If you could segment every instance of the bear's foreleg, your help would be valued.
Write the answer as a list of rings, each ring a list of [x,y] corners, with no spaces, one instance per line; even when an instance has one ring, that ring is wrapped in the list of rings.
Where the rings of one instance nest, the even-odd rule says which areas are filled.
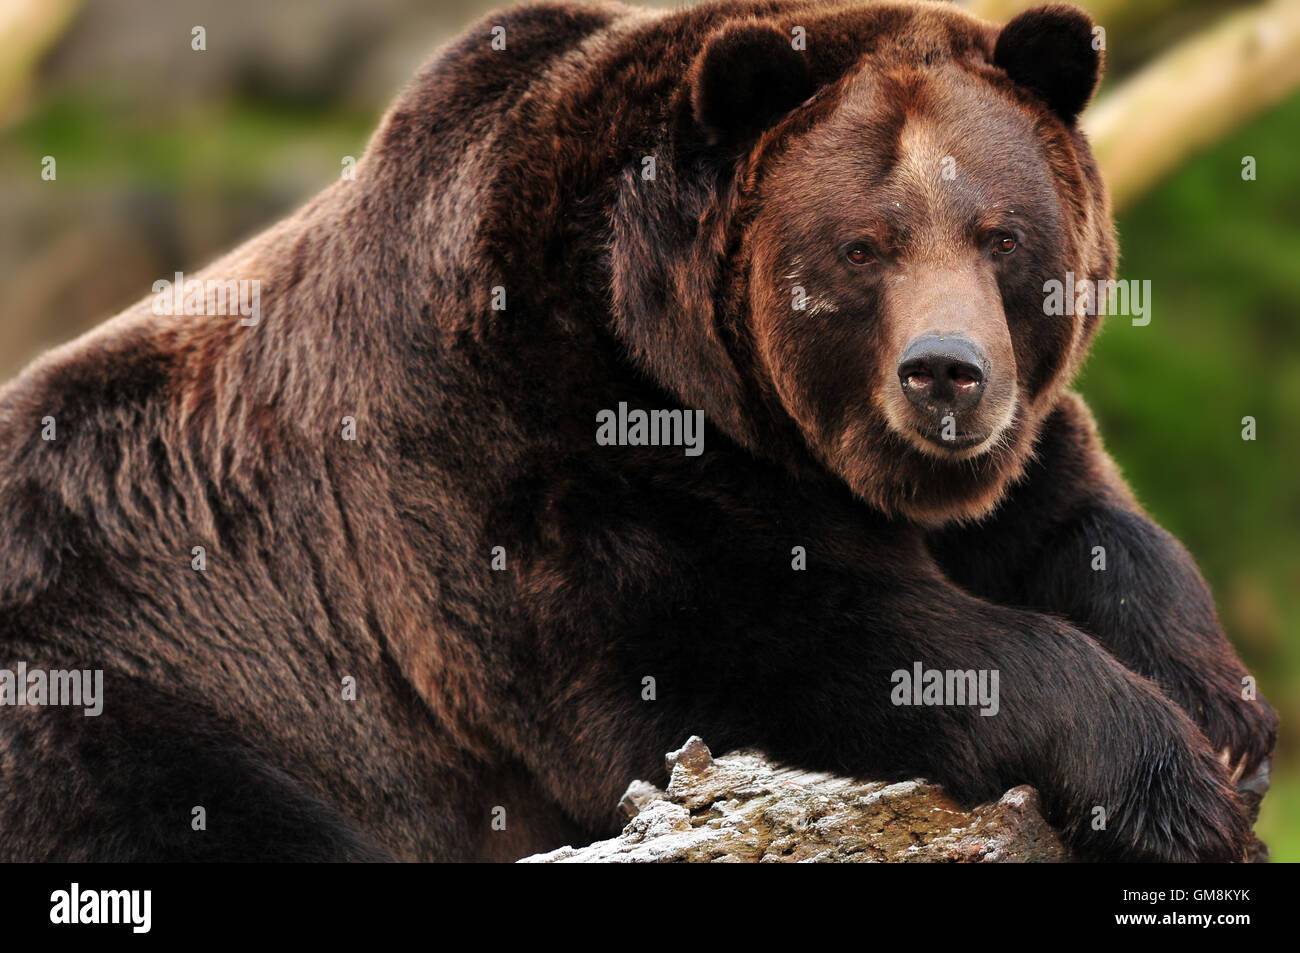
[[[1072,396],[1049,418],[1037,447],[1037,457],[992,517],[975,526],[948,530],[932,535],[932,549],[955,581],[987,599],[1058,614],[1088,633],[1131,670],[1152,680],[1201,727],[1254,814],[1267,783],[1268,759],[1276,739],[1277,719],[1221,630],[1211,596],[1190,555],[1180,543],[1143,513],[1102,448],[1087,410]]]
[[[1080,856],[1116,860],[1240,860],[1249,834],[1238,800],[1207,741],[1187,716],[1150,682],[1128,670],[1085,634],[1052,617],[990,604],[958,589],[936,574],[931,580],[872,580],[870,604],[845,614],[843,625],[798,627],[782,636],[775,612],[767,624],[752,619],[735,651],[716,664],[751,689],[733,688],[717,696],[738,702],[731,718],[752,724],[756,742],[773,757],[812,768],[876,778],[929,777],[969,804],[996,797],[1015,784],[1031,783],[1041,791],[1046,815]],[[952,693],[963,682],[965,696]]]

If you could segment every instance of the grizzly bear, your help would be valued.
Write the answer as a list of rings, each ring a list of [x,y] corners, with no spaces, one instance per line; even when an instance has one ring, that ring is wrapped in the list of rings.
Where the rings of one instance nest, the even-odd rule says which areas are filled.
[[[999,28],[944,4],[730,0],[672,12],[562,2],[525,6],[486,19],[440,51],[391,107],[354,173],[201,274],[195,308],[164,291],[34,364],[0,394],[0,669],[24,672],[0,707],[0,857],[31,860],[508,859],[617,831],[617,799],[631,779],[664,780],[663,754],[696,732],[717,749],[753,745],[784,762],[871,779],[930,778],[969,804],[1027,782],[1079,858],[1236,861],[1252,850],[1251,815],[1275,737],[1275,720],[1220,630],[1211,596],[1186,551],[1142,512],[1104,451],[1086,406],[1068,388],[1099,323],[1094,308],[1052,314],[1043,297],[1050,281],[1113,279],[1117,255],[1105,189],[1077,120],[1099,81],[1100,55],[1088,16],[1066,5],[1035,8]],[[97,715],[49,689],[33,691],[33,673],[101,673]],[[260,295],[251,310],[214,307],[203,282]],[[997,704],[952,693],[968,674]]]

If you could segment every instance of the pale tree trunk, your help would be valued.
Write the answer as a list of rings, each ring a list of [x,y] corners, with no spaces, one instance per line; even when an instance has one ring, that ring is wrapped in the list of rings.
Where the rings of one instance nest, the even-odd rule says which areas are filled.
[[[1238,13],[1171,49],[1090,108],[1082,120],[1107,180],[1115,206],[1120,208],[1149,189],[1158,179],[1203,148],[1224,138],[1235,128],[1286,97],[1300,85],[1300,0],[1280,0]]]
[[[57,41],[72,21],[73,15],[80,6],[80,0],[4,0],[0,5],[0,122],[13,112],[30,86],[32,76],[42,57]]]

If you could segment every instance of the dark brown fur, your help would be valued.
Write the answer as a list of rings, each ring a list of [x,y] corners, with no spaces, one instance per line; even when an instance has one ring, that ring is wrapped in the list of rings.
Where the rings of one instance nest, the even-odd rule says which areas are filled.
[[[527,6],[486,19],[440,52],[390,109],[357,171],[205,274],[262,279],[262,321],[151,316],[147,302],[33,365],[0,396],[0,664],[105,669],[105,714],[0,708],[0,857],[28,859],[241,858],[506,858],[614,831],[616,800],[631,778],[663,779],[662,753],[697,731],[718,748],[753,744],[802,765],[876,777],[930,776],[971,801],[1029,781],[1081,854],[1112,859],[1229,859],[1242,856],[1249,827],[1216,752],[1252,774],[1271,751],[1276,723],[1266,703],[1240,700],[1241,669],[1188,554],[1139,511],[1102,450],[1085,407],[1066,390],[1096,323],[1050,324],[1041,313],[1043,275],[1111,276],[1116,260],[1103,185],[1073,116],[1079,83],[1018,83],[993,61],[999,31],[944,5],[771,2],[651,14],[612,4]],[[1018,393],[1014,421],[996,452],[955,462],[922,452],[892,430],[879,404],[904,307],[840,276],[822,280],[842,308],[840,321],[778,314],[787,253],[846,207],[845,183],[826,184],[827,168],[857,156],[861,210],[893,197],[907,119],[925,115],[946,130],[962,165],[990,172],[966,199],[974,209],[1007,188],[1038,211],[1031,250],[1018,270],[969,274],[1004,309]],[[693,91],[716,30],[807,29],[806,75],[788,77],[789,57],[769,41],[781,113],[713,128]],[[890,672],[919,660],[930,667],[1001,670],[1002,714],[890,705]],[[623,401],[638,408],[703,407],[709,425],[703,457],[672,447],[597,447],[594,415]],[[882,236],[906,263],[926,217],[911,216]],[[1089,571],[1091,545],[1117,554],[1110,573]],[[956,268],[958,242],[938,240],[934,262]],[[857,102],[861,137],[845,138],[845,104]],[[192,806],[208,806],[209,831],[190,830]],[[508,52],[492,51],[490,27],[507,27]],[[193,545],[208,547],[207,572],[189,568]],[[1012,52],[1046,31],[1031,17]],[[791,571],[791,547],[807,547],[808,570]],[[356,702],[339,699],[344,675],[359,680]],[[358,440],[339,439],[344,415],[357,419]],[[58,440],[40,440],[42,417],[57,419]],[[490,570],[492,547],[505,547],[507,571]],[[639,176],[645,155],[658,159],[653,182]],[[657,679],[657,700],[641,699],[643,677]],[[507,289],[507,311],[491,310],[496,285]],[[1107,830],[1090,827],[1096,805],[1108,811]]]

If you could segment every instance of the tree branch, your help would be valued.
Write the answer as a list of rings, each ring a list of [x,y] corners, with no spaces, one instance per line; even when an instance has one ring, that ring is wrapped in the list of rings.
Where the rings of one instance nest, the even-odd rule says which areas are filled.
[[[1191,155],[1276,103],[1300,85],[1300,1],[1276,0],[1275,2],[1235,14],[1168,51],[1095,105],[1084,115],[1083,124],[1108,182],[1115,208],[1122,207]]]

